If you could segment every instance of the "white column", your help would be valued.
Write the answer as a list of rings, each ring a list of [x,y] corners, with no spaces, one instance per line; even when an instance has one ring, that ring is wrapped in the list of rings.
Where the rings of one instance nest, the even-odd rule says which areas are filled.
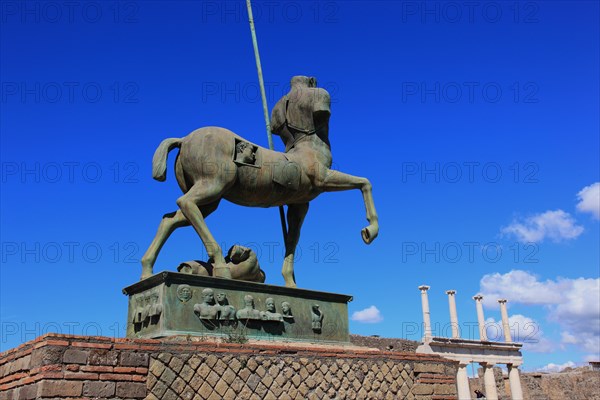
[[[428,294],[427,292],[431,287],[424,285],[422,285],[417,288],[421,291],[422,311],[423,311],[424,333],[424,337],[423,342],[430,342],[432,336],[430,314],[428,298]]]
[[[518,367],[508,363],[508,371],[510,388],[511,392],[511,396],[512,400],[523,400],[523,394],[521,386],[520,377]]]
[[[459,326],[457,314],[455,297],[456,291],[454,290],[449,290],[445,292],[448,296],[449,304],[450,319],[452,331],[452,338],[456,339],[460,338]]]
[[[495,379],[493,369],[494,364],[486,363],[479,364],[483,367],[484,373],[484,384],[486,399],[489,400],[498,400],[498,396],[497,392]]]
[[[470,391],[469,381],[467,369],[468,364],[459,363],[457,374],[457,378],[458,400],[470,400],[472,399]]]
[[[478,322],[479,327],[480,341],[488,341],[485,326],[485,322],[482,302],[483,296],[479,294],[473,297],[473,298],[476,302],[476,306]]]
[[[505,342],[509,343],[512,342],[508,315],[506,305],[507,300],[505,299],[498,299],[499,304],[500,302],[500,306],[502,321],[503,330],[504,332]]]

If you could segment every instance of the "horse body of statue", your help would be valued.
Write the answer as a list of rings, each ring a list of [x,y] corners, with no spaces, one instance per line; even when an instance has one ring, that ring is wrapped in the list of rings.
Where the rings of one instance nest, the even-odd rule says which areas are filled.
[[[287,218],[288,230],[285,234],[285,258],[282,272],[287,286],[296,287],[293,269],[295,249],[299,239],[301,226],[308,209],[309,202],[323,192],[360,189],[363,194],[369,225],[361,231],[363,239],[368,245],[377,236],[379,227],[371,192],[371,185],[367,179],[349,175],[330,169],[332,161],[329,143],[328,132],[330,97],[324,89],[317,88],[315,79],[296,75],[292,80],[291,91],[277,103],[272,112],[272,132],[279,135],[286,146],[286,153],[269,150],[247,141],[229,130],[217,127],[205,127],[194,131],[184,138],[165,139],[156,150],[153,160],[153,177],[160,181],[165,181],[167,154],[176,147],[180,149],[175,165],[175,172],[178,183],[184,195],[177,200],[179,210],[164,216],[154,240],[142,258],[142,279],[151,276],[158,253],[171,233],[178,227],[192,225],[202,240],[214,266],[214,276],[231,279],[231,274],[219,246],[208,229],[204,219],[217,208],[220,200],[224,199],[243,206],[266,207],[288,205]]]

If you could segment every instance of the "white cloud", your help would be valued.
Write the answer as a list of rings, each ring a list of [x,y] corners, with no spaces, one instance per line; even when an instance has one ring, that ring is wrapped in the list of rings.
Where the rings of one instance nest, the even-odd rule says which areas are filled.
[[[577,225],[576,222],[570,214],[564,211],[560,210],[548,211],[528,217],[521,221],[515,220],[509,225],[501,229],[502,234],[515,236],[518,241],[525,242],[541,242],[547,238],[556,242],[577,238],[585,229],[581,226]]]
[[[511,334],[511,339],[516,342],[524,343],[524,350],[541,353],[548,353],[554,351],[555,347],[552,342],[545,337],[538,323],[534,320],[528,317],[518,314],[509,317],[509,326]],[[501,321],[496,321],[492,318],[486,319],[486,333],[489,340],[496,341],[504,341],[504,333]]]
[[[378,309],[373,305],[363,310],[354,312],[352,315],[351,320],[364,323],[377,323],[383,321],[383,317]]]
[[[480,290],[484,297],[484,303],[487,307],[498,308],[497,299],[504,298],[512,302],[516,302],[529,305],[536,305],[555,304],[560,302],[562,298],[562,291],[566,289],[570,284],[569,280],[551,281],[553,280],[539,281],[537,277],[526,271],[520,270],[513,270],[505,274],[496,273],[483,276],[480,282]]]
[[[547,365],[536,370],[537,371],[539,372],[554,373],[560,372],[566,368],[572,368],[577,367],[575,363],[571,361],[567,361],[566,363],[562,364],[556,364],[552,363],[548,364]]]
[[[548,311],[548,320],[555,322],[561,327],[561,344],[566,345],[574,345],[600,359],[600,278],[582,278],[572,279],[560,278],[542,281],[528,271],[514,270],[504,274],[497,273],[484,276],[480,282],[480,290],[483,296],[485,305],[497,307],[496,298],[506,298],[509,303],[517,303],[529,305],[544,305]],[[534,347],[540,349],[545,348],[541,344]]]
[[[576,206],[578,210],[582,212],[591,213],[596,219],[600,219],[600,181],[593,184],[585,187],[577,194],[579,202]]]
[[[561,343],[564,344],[577,344],[578,342],[578,340],[576,336],[571,334],[568,332],[561,332]]]

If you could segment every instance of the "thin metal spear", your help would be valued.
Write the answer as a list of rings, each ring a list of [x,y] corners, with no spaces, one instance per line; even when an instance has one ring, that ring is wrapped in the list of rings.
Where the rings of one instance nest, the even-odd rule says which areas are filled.
[[[265,90],[261,64],[257,40],[252,11],[251,0],[246,0],[247,7],[252,38],[255,57],[262,100],[263,109],[266,126],[269,149],[274,150],[268,108]],[[279,206],[280,217],[284,241],[287,239],[287,230],[284,210],[283,206]]]

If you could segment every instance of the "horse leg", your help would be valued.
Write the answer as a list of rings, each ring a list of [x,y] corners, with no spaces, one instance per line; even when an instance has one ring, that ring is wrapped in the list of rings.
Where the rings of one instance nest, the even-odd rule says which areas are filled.
[[[178,228],[189,225],[188,221],[179,209],[178,211],[170,213],[164,215],[157,232],[152,242],[141,259],[142,267],[142,274],[141,278],[142,280],[149,277],[153,274],[153,267],[159,252],[166,241],[173,231]]]
[[[287,215],[288,231],[285,241],[285,256],[282,271],[286,287],[296,287],[294,271],[294,254],[299,240],[301,227],[309,208],[308,202],[303,204],[298,204],[288,205]]]
[[[214,261],[214,276],[224,278],[231,279],[231,271],[227,266],[223,257],[222,250],[213,237],[206,224],[202,213],[200,207],[220,200],[226,189],[219,181],[215,180],[209,181],[199,181],[190,188],[188,192],[177,200],[178,205],[183,214],[188,220],[194,228],[200,237],[207,251],[208,256]]]
[[[378,218],[375,208],[372,196],[372,186],[368,179],[354,176],[337,171],[332,170],[328,170],[325,176],[317,186],[324,191],[328,192],[349,190],[354,189],[360,189],[363,195],[367,218],[369,225],[361,231],[362,238],[365,243],[369,244],[377,237],[379,229]]]
[[[142,266],[142,279],[150,277],[153,273],[153,267],[160,251],[166,241],[174,231],[178,228],[191,225],[179,209],[178,211],[170,213],[164,215],[157,232],[151,244],[145,253],[141,260]],[[202,208],[201,213],[206,217],[216,209],[218,205],[218,201],[203,207]]]

